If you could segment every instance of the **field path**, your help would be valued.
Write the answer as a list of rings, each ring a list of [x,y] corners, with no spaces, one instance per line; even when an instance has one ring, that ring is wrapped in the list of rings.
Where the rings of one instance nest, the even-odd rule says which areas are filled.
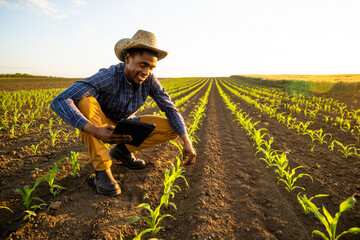
[[[244,132],[233,120],[234,118],[226,107],[214,84],[210,94],[205,118],[199,131],[200,142],[196,146],[198,157],[195,165],[187,167],[186,176],[190,185],[190,190],[182,197],[181,193],[175,201],[179,210],[174,213],[177,220],[170,223],[171,231],[163,235],[167,239],[306,239],[310,238],[293,212],[293,207],[289,205],[277,186],[274,174],[265,168],[255,155],[254,149]]]

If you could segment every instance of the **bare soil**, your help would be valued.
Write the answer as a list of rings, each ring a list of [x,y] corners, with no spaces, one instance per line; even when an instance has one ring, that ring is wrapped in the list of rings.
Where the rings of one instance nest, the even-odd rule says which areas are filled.
[[[93,166],[80,139],[75,136],[72,128],[63,125],[60,127],[72,133],[67,143],[61,138],[55,148],[41,149],[41,154],[33,156],[26,147],[44,136],[33,133],[13,139],[8,137],[8,133],[1,131],[0,170],[0,203],[11,208],[14,212],[1,209],[0,227],[1,239],[120,239],[120,234],[126,239],[131,239],[148,227],[143,220],[124,226],[131,217],[149,215],[146,211],[135,207],[144,202],[154,207],[159,203],[163,188],[164,172],[179,154],[176,147],[168,143],[138,152],[136,156],[147,161],[147,167],[142,170],[130,170],[117,163],[113,163],[112,170],[115,178],[121,186],[122,192],[118,197],[108,197],[96,194],[93,182]],[[265,164],[260,161],[253,143],[236,122],[213,84],[203,122],[198,132],[198,143],[194,145],[198,154],[196,164],[186,167],[185,175],[189,184],[189,189],[181,179],[177,184],[183,189],[172,199],[178,208],[162,209],[162,213],[170,213],[176,220],[167,217],[159,224],[164,227],[155,237],[163,239],[260,239],[302,240],[319,238],[310,236],[314,229],[324,231],[323,227],[314,216],[304,214],[296,196],[299,191],[287,192],[282,184],[277,184],[277,179],[273,169],[265,168]],[[306,188],[307,197],[326,192],[330,197],[313,200],[319,206],[324,205],[333,216],[338,210],[339,204],[351,196],[360,192],[360,164],[354,164],[354,160],[344,159],[338,154],[330,153],[328,147],[316,144],[314,151],[310,151],[314,144],[306,137],[302,136],[278,123],[275,119],[266,116],[253,107],[227,92],[234,102],[253,117],[254,121],[261,121],[259,127],[267,128],[269,134],[275,139],[273,148],[289,152],[289,160],[292,167],[303,165],[301,172],[308,173],[314,178],[314,182],[305,177],[298,180],[298,184]],[[48,204],[31,223],[22,220],[25,208],[18,194],[13,191],[27,184],[32,186],[37,178],[62,157],[69,156],[71,151],[83,152],[79,158],[83,164],[78,178],[66,174],[61,175],[58,184],[67,188],[57,196],[51,195],[46,183],[41,183],[36,190],[36,195],[44,200]],[[360,203],[358,202],[348,211],[343,213],[339,222],[338,233],[353,227],[360,227]],[[190,113],[196,103],[205,94],[205,89],[194,96],[189,102],[183,113],[188,123],[190,120]],[[359,235],[347,234],[340,239],[359,240]],[[69,164],[61,163],[64,172],[70,172]],[[335,96],[346,101],[352,100],[347,95]],[[61,205],[53,210],[50,204],[58,201]],[[336,127],[329,126],[326,132],[339,131]],[[44,171],[37,174],[31,172],[37,167]],[[149,234],[142,239],[148,239],[153,236]]]

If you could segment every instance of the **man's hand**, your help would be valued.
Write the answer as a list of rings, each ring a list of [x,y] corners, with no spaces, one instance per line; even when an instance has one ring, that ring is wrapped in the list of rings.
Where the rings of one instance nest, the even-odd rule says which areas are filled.
[[[192,144],[187,134],[183,134],[181,137],[184,143],[183,148],[183,164],[185,164],[186,165],[195,163],[196,157],[196,153],[192,146]]]
[[[114,134],[113,132],[115,128],[116,127],[109,125],[110,126],[101,127],[97,127],[89,122],[83,126],[83,131],[88,133],[93,136],[101,140],[105,143],[116,144],[123,143],[127,143],[131,141],[132,139],[130,135]]]

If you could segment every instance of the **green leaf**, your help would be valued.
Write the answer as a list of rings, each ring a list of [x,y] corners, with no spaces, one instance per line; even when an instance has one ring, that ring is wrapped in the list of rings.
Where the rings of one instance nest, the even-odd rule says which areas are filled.
[[[354,228],[351,228],[347,231],[342,232],[341,234],[337,236],[335,240],[337,240],[343,235],[349,233],[356,234],[360,233],[360,228],[356,227],[352,227]]]
[[[340,204],[340,212],[343,212],[349,209],[354,205],[356,201],[354,197],[351,197],[349,198]]]
[[[126,222],[125,226],[126,225],[127,225],[136,221],[140,219],[140,217],[136,216],[135,216],[131,218]]]
[[[172,202],[169,202],[169,205],[173,206],[175,209],[176,211],[177,209],[176,204]]]
[[[312,236],[315,234],[320,236],[325,240],[330,240],[325,234],[317,230],[315,230],[312,232]]]
[[[141,237],[145,234],[149,232],[152,232],[154,230],[150,228],[148,229],[147,229],[143,231],[137,236],[132,240],[141,240]]]
[[[360,232],[360,228],[358,227],[354,227],[352,228],[351,228],[347,231],[350,233],[355,234],[359,234]]]
[[[140,218],[144,220],[152,227],[153,227],[153,223],[152,222],[149,218],[145,217]]]
[[[323,210],[325,217],[326,215],[327,221],[331,224],[333,222],[333,218],[332,217],[324,206],[323,205]]]
[[[13,212],[11,209],[5,206],[0,206],[0,210],[1,208],[6,209],[12,212]]]

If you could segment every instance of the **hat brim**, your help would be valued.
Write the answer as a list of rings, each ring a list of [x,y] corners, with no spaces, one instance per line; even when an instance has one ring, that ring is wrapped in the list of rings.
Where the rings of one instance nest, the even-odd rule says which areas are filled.
[[[127,38],[126,38],[119,40],[115,45],[114,49],[117,57],[120,61],[124,62],[124,57],[123,52],[129,49],[134,48],[142,48],[152,50],[158,53],[158,57],[157,58],[158,61],[164,58],[168,55],[168,52],[153,47],[149,45],[144,44],[136,40]]]

